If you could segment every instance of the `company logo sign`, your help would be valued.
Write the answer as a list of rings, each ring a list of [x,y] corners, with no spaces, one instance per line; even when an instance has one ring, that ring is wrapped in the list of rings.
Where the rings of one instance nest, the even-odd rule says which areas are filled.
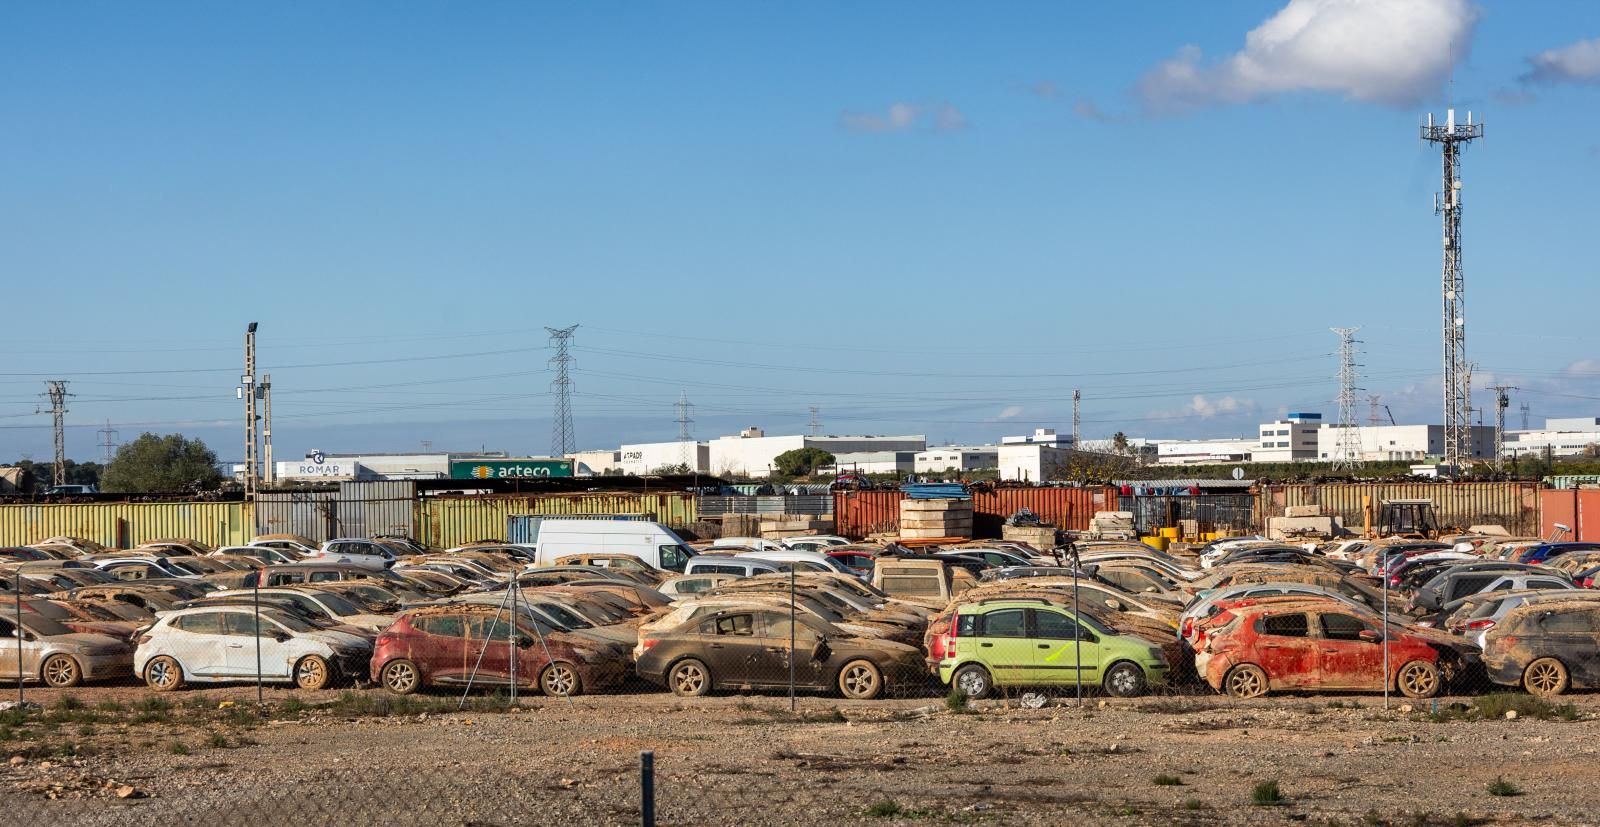
[[[573,477],[573,463],[566,460],[486,460],[452,462],[450,466],[450,477],[454,479],[514,479],[564,477]]]

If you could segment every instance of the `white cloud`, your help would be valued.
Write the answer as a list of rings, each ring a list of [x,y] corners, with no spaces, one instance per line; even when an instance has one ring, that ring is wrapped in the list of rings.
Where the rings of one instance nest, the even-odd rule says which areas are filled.
[[[847,111],[840,115],[840,125],[848,131],[860,133],[887,133],[905,131],[924,124],[938,132],[955,131],[965,128],[968,123],[963,113],[957,107],[947,102],[931,103],[918,103],[899,101],[889,104],[883,111]]]
[[[1072,107],[1074,114],[1087,119],[1102,122],[1109,122],[1115,120],[1113,116],[1105,112],[1092,100],[1085,98],[1075,102]]]
[[[1046,79],[1038,81],[1028,86],[1028,90],[1033,94],[1041,98],[1052,99],[1056,97],[1060,94],[1060,89],[1054,81]]]
[[[1241,400],[1231,396],[1227,396],[1214,400],[1209,399],[1203,395],[1195,395],[1185,409],[1186,413],[1204,418],[1213,418],[1220,415],[1244,413],[1253,411],[1257,408],[1254,402],[1247,400]]]
[[[1570,364],[1563,370],[1568,376],[1590,378],[1600,376],[1600,360],[1592,359],[1583,359]]]
[[[1600,38],[1576,42],[1559,48],[1546,50],[1528,59],[1531,69],[1520,78],[1525,83],[1590,82],[1600,82]]]
[[[1183,110],[1209,105],[1246,103],[1289,91],[1320,91],[1340,94],[1355,100],[1392,105],[1414,104],[1436,92],[1453,64],[1465,54],[1478,15],[1468,0],[1293,0],[1246,36],[1245,48],[1216,62],[1204,63],[1199,46],[1184,45],[1172,59],[1158,65],[1141,79],[1138,89],[1147,107],[1159,111]]]
[[[1005,408],[997,415],[996,419],[1001,420],[1013,419],[1021,415],[1024,410],[1021,406],[1013,405]]]

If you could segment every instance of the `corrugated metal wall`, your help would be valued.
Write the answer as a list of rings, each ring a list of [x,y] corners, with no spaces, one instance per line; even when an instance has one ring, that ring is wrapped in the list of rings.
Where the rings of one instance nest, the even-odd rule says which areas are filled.
[[[899,531],[899,504],[906,496],[898,490],[868,490],[864,491],[835,491],[833,509],[835,524],[835,533],[853,539],[861,539],[871,534]]]
[[[1589,542],[1600,541],[1600,489],[1583,489],[1546,490],[1541,492],[1541,524],[1540,537],[1552,537],[1557,523],[1567,526],[1572,532],[1568,539]]]
[[[180,502],[176,503],[95,503],[34,505],[12,504],[0,505],[0,545],[25,545],[52,536],[65,535],[86,538],[109,546],[127,548],[144,541],[165,538],[190,538],[214,546],[243,544],[253,536],[253,521],[246,505],[240,502]]]
[[[450,547],[481,539],[507,540],[508,518],[519,515],[554,517],[588,515],[639,515],[672,528],[685,528],[698,518],[693,494],[681,492],[651,493],[597,493],[480,497],[429,497],[418,502],[415,528],[419,539],[433,546]]]
[[[321,542],[338,537],[335,509],[335,492],[273,492],[258,494],[254,509],[256,534],[270,534],[293,533]]]
[[[775,514],[820,515],[832,513],[834,500],[831,494],[815,495],[761,496],[701,496],[697,502],[697,511],[703,517],[719,516],[725,514]]]
[[[390,481],[340,482],[335,514],[340,536],[351,537],[366,537],[383,534],[413,535],[415,509],[415,482],[403,480]]]
[[[1359,532],[1363,524],[1363,496],[1372,496],[1375,504],[1394,499],[1427,499],[1432,501],[1441,526],[1465,528],[1475,524],[1500,524],[1514,534],[1534,534],[1540,530],[1540,484],[1532,482],[1418,482],[1412,483],[1293,484],[1264,486],[1259,492],[1255,527],[1259,529],[1268,517],[1283,516],[1286,506],[1321,505],[1324,514],[1340,516],[1347,527]]]
[[[1161,527],[1177,527],[1180,520],[1197,520],[1201,525],[1200,531],[1249,531],[1255,528],[1255,496],[1247,493],[1233,494],[1203,494],[1199,496],[1125,496],[1119,498],[1119,510],[1134,513],[1135,526],[1140,534],[1152,534]]]

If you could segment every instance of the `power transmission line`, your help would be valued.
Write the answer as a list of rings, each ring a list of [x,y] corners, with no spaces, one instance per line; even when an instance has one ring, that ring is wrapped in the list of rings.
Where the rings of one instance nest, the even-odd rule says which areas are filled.
[[[67,411],[66,400],[69,395],[66,390],[67,382],[63,380],[52,380],[47,383],[46,397],[51,404],[52,423],[54,443],[53,484],[58,486],[66,483],[65,425],[64,416]]]
[[[561,329],[546,327],[557,353],[549,361],[556,367],[557,375],[551,385],[555,398],[552,428],[552,456],[563,457],[575,451],[576,440],[571,405],[572,382],[570,376],[571,355],[570,350],[572,335],[579,325],[574,325]]]
[[[677,411],[677,422],[679,426],[680,461],[691,473],[699,471],[698,454],[698,446],[693,442],[689,426],[694,421],[690,416],[691,404],[688,400],[685,392],[681,391],[679,400],[675,404]]]
[[[1421,130],[1421,139],[1440,146],[1442,155],[1442,191],[1435,196],[1435,212],[1443,217],[1442,293],[1443,297],[1443,381],[1445,461],[1453,477],[1460,477],[1472,453],[1471,404],[1471,371],[1466,355],[1464,305],[1464,280],[1461,263],[1461,205],[1460,152],[1468,143],[1483,136],[1483,124],[1473,124],[1470,110],[1464,124],[1456,124],[1454,109],[1447,109],[1445,124],[1435,124],[1431,112]]]
[[[104,461],[107,466],[114,460],[115,450],[119,444],[117,440],[119,432],[111,427],[111,423],[108,418],[105,427],[97,432],[101,440],[99,444],[104,450]]]

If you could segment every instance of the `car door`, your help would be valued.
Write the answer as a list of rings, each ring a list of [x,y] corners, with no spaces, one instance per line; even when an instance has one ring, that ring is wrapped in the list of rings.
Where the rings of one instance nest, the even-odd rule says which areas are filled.
[[[1339,689],[1361,689],[1381,691],[1384,686],[1383,663],[1383,646],[1376,630],[1357,617],[1337,612],[1320,612],[1315,628],[1319,634],[1316,644],[1316,671],[1320,688]],[[1361,632],[1371,632],[1374,639],[1366,640],[1361,638]]]
[[[429,614],[414,619],[411,626],[421,633],[421,638],[413,649],[414,657],[423,662],[422,667],[435,681],[444,682],[462,681],[471,670],[473,658],[465,634],[465,618],[459,614]]]
[[[1253,656],[1267,674],[1273,687],[1297,687],[1315,683],[1316,657],[1315,642],[1310,636],[1310,623],[1304,611],[1264,615],[1257,622],[1257,637]]]
[[[753,612],[720,613],[702,624],[708,663],[716,680],[724,684],[773,684],[779,682],[776,665],[779,660],[767,651],[770,642],[756,635],[755,617]],[[787,661],[785,660],[781,683],[787,684]]]
[[[198,676],[218,676],[227,674],[223,617],[221,612],[203,612],[174,618],[168,627],[167,639],[162,647],[163,653],[176,657],[186,674]]]
[[[1096,685],[1101,679],[1102,646],[1098,638],[1065,611],[1051,608],[1028,609],[1030,624],[1029,640],[1033,659],[1030,682],[1043,685],[1056,684],[1075,685],[1080,681],[1085,685]]]
[[[38,644],[23,640],[24,633],[14,623],[11,617],[0,617],[0,674],[8,674],[14,679],[18,665],[18,652],[20,647],[22,660],[21,670],[27,675],[37,675],[40,667],[38,655]]]
[[[1028,638],[1026,610],[1021,608],[995,610],[983,614],[977,637],[977,653],[979,658],[989,669],[996,685],[1022,685],[1027,683],[1033,673],[1035,643]]]
[[[826,656],[819,660],[812,659],[820,639],[815,630],[803,622],[796,624],[789,615],[769,612],[757,614],[758,630],[765,641],[767,654],[775,661],[770,667],[776,669],[778,682],[787,684],[792,630],[794,637],[794,673],[796,686],[808,688],[824,688],[828,682],[827,669],[830,661]],[[827,655],[825,650],[819,654]]]
[[[508,684],[511,680],[510,671],[514,646],[515,632],[509,614],[501,615],[472,615],[464,618],[464,631],[469,658],[468,671],[474,683],[495,683]],[[520,684],[527,684],[529,675],[519,674],[517,678]]]
[[[277,636],[288,635],[288,631],[264,616],[260,621],[260,634],[257,636],[257,619],[252,611],[223,612],[224,675],[256,676],[258,664],[262,678],[285,678],[290,676],[294,651],[293,639],[278,641]],[[259,640],[260,650],[259,662],[256,647]]]

